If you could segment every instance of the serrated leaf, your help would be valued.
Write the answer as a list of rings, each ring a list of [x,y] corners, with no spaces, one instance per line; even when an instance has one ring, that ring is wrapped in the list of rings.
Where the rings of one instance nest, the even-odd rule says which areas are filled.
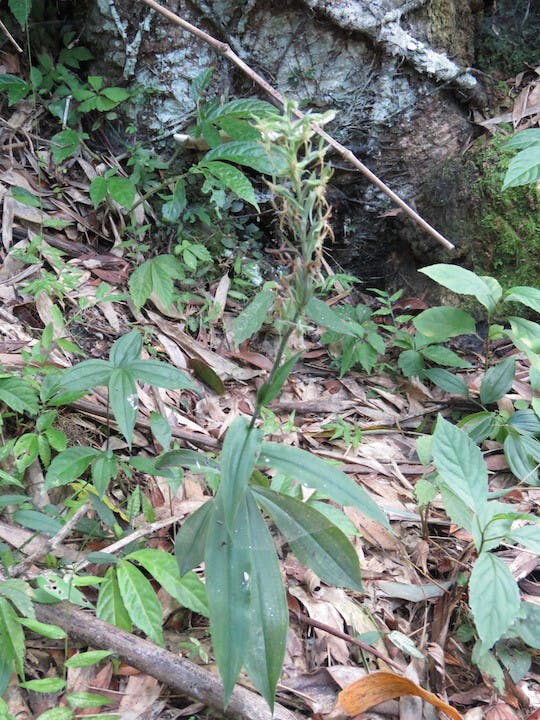
[[[130,448],[133,440],[133,433],[136,421],[138,409],[138,397],[136,384],[133,375],[130,370],[123,368],[115,368],[112,373],[108,385],[110,406],[120,430],[124,436]]]
[[[398,366],[406,377],[417,377],[421,376],[425,368],[425,364],[422,356],[417,350],[406,350],[401,352],[398,359]]]
[[[221,479],[219,491],[226,524],[229,532],[233,533],[238,509],[243,500],[249,480],[253,472],[260,448],[262,437],[260,430],[250,427],[245,417],[238,417],[233,421],[226,434],[221,454]]]
[[[226,527],[223,507],[218,496],[216,496],[213,516],[210,521],[205,556],[206,582],[210,612],[212,644],[224,687],[224,703],[226,707],[245,657],[249,635],[248,631],[250,618],[250,578],[252,571],[250,559],[247,511],[244,499],[238,512],[234,535],[230,535]]]
[[[515,529],[506,537],[514,542],[519,543],[528,548],[538,555],[540,555],[540,524],[536,523],[532,523]]]
[[[246,495],[249,544],[251,553],[250,604],[249,640],[245,661],[246,671],[273,711],[275,691],[282,669],[288,625],[288,611],[285,590],[274,543],[255,501],[252,492]]]
[[[26,82],[17,76],[10,74],[0,74],[0,92],[7,92],[8,98],[8,105],[11,106],[26,97],[31,90],[31,86]]]
[[[214,515],[214,500],[209,500],[191,514],[182,524],[177,533],[175,544],[175,554],[176,560],[181,577],[202,563],[204,559],[206,545],[210,523]]]
[[[461,378],[446,370],[439,368],[432,368],[424,371],[423,375],[440,388],[447,393],[468,396],[469,392],[466,383]]]
[[[203,161],[198,165],[218,179],[220,183],[239,197],[252,205],[257,210],[259,209],[253,185],[244,173],[237,168],[227,163],[219,161]]]
[[[132,206],[134,202],[136,193],[136,188],[133,181],[128,178],[118,177],[110,177],[107,182],[107,188],[111,198],[115,201],[122,207],[129,210]]]
[[[156,549],[142,549],[129,554],[125,559],[139,562],[162,587],[168,593],[184,607],[188,608],[201,615],[208,616],[208,606],[205,587],[195,573],[189,573],[180,578],[175,558],[167,552]]]
[[[491,312],[500,298],[494,297],[492,292],[492,288],[479,276],[475,273],[471,271],[456,265],[440,263],[425,267],[419,270],[436,282],[456,293],[466,295],[473,295],[485,307]]]
[[[139,359],[129,363],[126,368],[132,373],[136,380],[158,387],[169,389],[188,389],[197,392],[197,388],[187,374],[167,363],[152,359]]]
[[[87,133],[80,133],[70,128],[66,128],[55,135],[51,138],[52,143],[51,152],[55,163],[60,164],[78,150],[80,147],[82,140],[88,138]]]
[[[507,566],[495,554],[483,552],[479,556],[474,564],[469,583],[469,602],[479,636],[487,649],[491,648],[494,644],[508,629],[517,616],[520,609],[520,598],[519,589],[516,582]]]
[[[151,585],[141,571],[128,561],[122,560],[117,564],[116,569],[119,590],[125,607],[133,624],[159,645],[163,645],[161,606]]]
[[[438,472],[447,484],[449,489],[454,493],[472,510],[477,511],[487,500],[488,485],[487,481],[488,473],[481,452],[466,433],[439,416],[435,430],[432,449],[434,462]]]
[[[260,329],[274,303],[274,293],[268,289],[258,293],[249,304],[236,318],[233,324],[233,331],[235,342],[238,345],[250,337]]]
[[[474,333],[476,329],[474,318],[468,313],[460,309],[451,307],[439,306],[425,310],[413,319],[413,323],[417,330],[425,336],[432,342],[443,342],[454,336],[465,334]]]
[[[262,444],[257,465],[265,467],[272,467],[284,473],[295,480],[307,486],[321,491],[325,496],[342,505],[357,507],[363,513],[388,528],[390,527],[385,515],[367,493],[342,471],[311,453],[300,449],[276,443],[268,442]]]
[[[2,648],[2,655],[4,660],[15,668],[20,678],[24,678],[24,667],[25,645],[24,634],[18,621],[18,617],[10,603],[4,598],[0,596],[0,641]]]
[[[128,284],[131,296],[137,308],[140,309],[153,293],[166,309],[172,304],[174,296],[174,278],[183,278],[183,271],[179,259],[173,255],[161,255],[144,262],[131,274]]]
[[[312,507],[290,496],[282,495],[271,490],[259,487],[252,490],[257,500],[270,515],[291,546],[294,553],[301,562],[312,569],[327,584],[345,587],[362,592],[360,569],[356,552],[346,536],[323,515]]]
[[[100,452],[98,449],[84,446],[74,446],[58,454],[51,463],[47,471],[45,486],[48,489],[61,486],[69,483],[81,476]]]
[[[89,195],[96,209],[99,205],[105,198],[107,194],[107,180],[103,177],[97,176],[93,178],[90,184],[89,191]]]
[[[468,505],[444,483],[440,488],[441,497],[445,511],[452,523],[457,525],[472,534],[474,514]]]
[[[471,363],[461,358],[454,352],[448,348],[440,345],[430,345],[420,350],[423,357],[430,361],[447,367],[464,368],[472,368]]]
[[[505,302],[518,302],[540,313],[540,289],[529,286],[516,286],[509,289],[505,294],[504,298]]]
[[[494,403],[510,391],[513,383],[515,372],[515,362],[514,358],[506,358],[487,370],[482,380],[480,388],[480,399],[483,404],[487,404]]]
[[[510,162],[503,183],[502,190],[512,187],[536,183],[540,178],[540,142],[535,142],[519,152]]]
[[[27,380],[13,376],[8,377],[0,377],[0,401],[5,403],[9,407],[15,411],[21,413],[26,412],[32,415],[37,414],[39,408],[37,392],[31,386]]]
[[[97,617],[116,626],[128,632],[131,632],[132,624],[128,613],[122,599],[119,588],[115,568],[112,567],[107,570],[103,581],[100,585],[98,599],[96,606],[96,613]]]

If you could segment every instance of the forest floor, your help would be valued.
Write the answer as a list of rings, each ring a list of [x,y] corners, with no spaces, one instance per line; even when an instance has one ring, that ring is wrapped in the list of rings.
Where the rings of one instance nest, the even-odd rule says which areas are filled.
[[[352,370],[341,377],[318,328],[311,326],[309,334],[297,341],[304,351],[282,393],[263,418],[267,436],[284,444],[301,447],[341,466],[387,513],[393,533],[347,507],[348,530],[360,558],[364,595],[325,585],[294,558],[284,544],[278,545],[290,612],[290,627],[278,701],[303,717],[328,718],[334,710],[337,692],[371,670],[400,666],[406,676],[431,690],[470,718],[540,718],[540,673],[537,656],[529,672],[516,684],[507,674],[504,694],[472,665],[466,590],[462,582],[475,556],[470,535],[448,519],[437,497],[420,513],[413,489],[429,470],[417,458],[416,439],[431,430],[438,413],[453,420],[475,410],[476,406],[416,380],[407,379],[383,366],[370,375]],[[0,282],[0,363],[6,373],[35,371],[42,361],[35,352],[45,327],[52,327],[54,338],[72,341],[88,358],[107,358],[112,342],[134,327],[144,333],[147,351],[194,376],[200,393],[140,387],[135,442],[130,452],[120,435],[113,435],[114,452],[152,457],[161,449],[150,429],[153,412],[163,414],[180,446],[211,453],[218,451],[226,430],[238,415],[251,417],[257,392],[272,364],[276,342],[271,328],[235,350],[230,328],[241,306],[226,297],[230,281],[228,269],[205,289],[219,310],[194,333],[187,332],[186,319],[202,313],[195,298],[186,302],[181,312],[166,312],[150,302],[136,311],[127,291],[127,280],[136,260],[123,243],[127,220],[117,206],[93,207],[88,187],[97,170],[97,161],[84,153],[68,161],[60,173],[43,141],[32,134],[36,119],[21,106],[4,121],[0,176],[3,198]],[[186,471],[181,486],[173,490],[167,480],[140,471],[115,479],[106,501],[127,533],[138,529],[149,547],[173,551],[175,526],[201,505],[210,492],[200,478]],[[105,664],[67,670],[68,690],[90,690],[111,699],[107,712],[123,718],[218,717],[199,704],[171,694],[163,682],[124,664]],[[160,590],[166,646],[215,672],[206,618],[177,608],[164,590]],[[105,446],[111,425],[106,396],[99,389],[60,410],[57,423],[73,445]],[[498,552],[519,582],[522,598],[539,603],[538,557],[518,547],[501,547]],[[30,678],[61,674],[66,644],[29,636],[26,659]],[[9,711],[21,720],[62,705],[62,695],[38,694],[18,689],[15,678],[7,693]],[[102,538],[90,540],[76,529],[53,550],[56,555],[83,560],[89,551],[106,551],[118,540],[107,527]],[[518,370],[510,393],[499,402],[500,408],[531,399],[527,361],[512,345],[501,342],[491,350],[500,358],[515,355]],[[491,492],[506,487],[511,475],[500,444],[488,440],[484,445]],[[482,343],[456,347],[473,369],[458,371],[473,397],[479,390],[484,364]],[[361,718],[418,718],[423,715],[418,697],[387,701]],[[0,523],[0,541],[24,554],[36,533],[17,524],[6,507]],[[63,501],[44,489],[43,469],[35,462],[27,471],[27,490],[36,508]],[[511,494],[515,511],[538,513],[540,488],[521,486]],[[65,369],[83,359],[53,340],[46,363]],[[125,503],[137,487],[145,497],[146,511],[126,522]],[[376,298],[344,291],[333,301],[366,303],[378,308]],[[152,244],[152,218],[140,205],[138,222],[150,226],[137,242]],[[425,307],[420,298],[400,299],[395,310],[413,313]],[[20,187],[39,200],[34,206],[7,191]],[[373,643],[380,657],[371,657],[354,642],[359,639]],[[3,433],[21,434],[7,422]],[[98,575],[99,566],[90,565],[86,571]],[[86,592],[90,602],[96,601],[91,588]]]

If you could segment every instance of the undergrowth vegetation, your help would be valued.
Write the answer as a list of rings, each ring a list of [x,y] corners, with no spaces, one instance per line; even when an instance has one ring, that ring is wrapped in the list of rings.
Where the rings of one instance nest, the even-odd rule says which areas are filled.
[[[298,560],[326,584],[363,593],[359,556],[351,540],[351,525],[341,507],[352,507],[391,532],[391,524],[372,496],[339,467],[306,450],[275,440],[271,403],[278,398],[303,357],[303,335],[317,329],[339,375],[382,373],[401,383],[425,383],[465,402],[467,410],[441,414],[418,431],[417,452],[426,472],[414,488],[425,531],[432,503],[439,498],[449,519],[470,538],[472,559],[459,577],[461,619],[455,629],[470,646],[473,662],[503,690],[505,671],[516,681],[528,671],[532,655],[540,646],[540,612],[537,604],[523,600],[512,572],[495,551],[518,545],[533,553],[540,552],[540,528],[536,514],[513,510],[512,497],[540,481],[540,324],[506,307],[540,313],[540,289],[528,286],[501,287],[497,279],[448,264],[429,265],[420,271],[456,295],[456,306],[429,307],[416,315],[401,306],[402,292],[361,297],[346,292],[347,302],[335,306],[328,300],[337,279],[328,276],[322,261],[323,244],[331,235],[325,190],[331,174],[323,141],[314,133],[313,124],[324,125],[331,115],[296,116],[292,104],[281,113],[261,100],[205,100],[211,70],[192,83],[198,118],[189,135],[207,143],[202,155],[174,166],[136,145],[122,163],[94,175],[88,189],[95,210],[122,216],[125,230],[117,246],[135,261],[125,288],[102,282],[93,299],[79,298],[78,313],[91,302],[130,303],[132,323],[101,357],[81,359],[84,354],[70,336],[64,310],[82,272],[44,241],[45,223],[29,244],[13,253],[23,264],[44,266],[24,288],[27,296],[50,298],[53,317],[17,370],[5,368],[0,376],[1,433],[0,506],[4,518],[42,538],[42,551],[29,554],[0,544],[0,690],[3,694],[15,670],[23,688],[42,693],[63,692],[66,677],[26,678],[24,628],[51,638],[64,637],[61,630],[37,621],[35,605],[70,600],[124,630],[138,629],[158,644],[163,644],[163,619],[157,586],[195,614],[208,618],[213,652],[229,699],[242,667],[271,707],[282,668],[289,620],[286,593],[272,532],[277,528]],[[216,453],[180,447],[164,414],[153,412],[148,422],[156,453],[135,451],[140,392],[159,388],[182,390],[186,403],[206,391],[190,374],[157,357],[151,338],[144,334],[143,308],[158,308],[166,318],[181,318],[186,305],[195,303],[200,310],[184,326],[188,332],[221,331],[224,305],[229,300],[242,303],[232,327],[236,350],[264,333],[275,337],[273,361],[250,409],[231,420]],[[51,156],[60,174],[85,148],[91,132],[131,95],[95,76],[82,80],[78,71],[90,54],[67,36],[58,58],[38,54],[25,80],[6,73],[0,79],[9,107],[28,98],[43,105],[62,127],[52,134]],[[184,470],[199,477],[206,499],[177,528],[173,552],[147,547],[143,536],[130,540],[134,518],[155,519],[154,509],[136,480],[139,474],[166,479],[173,496],[183,482]],[[62,412],[95,390],[106,394],[105,443],[73,443],[59,421]],[[509,141],[511,147],[534,151],[512,161],[504,187],[538,180],[538,134],[527,130]],[[255,241],[262,232],[251,220],[264,204],[280,241],[280,267],[271,274]],[[510,474],[505,486],[490,490],[485,441],[502,446]],[[54,553],[57,543],[74,531],[96,544],[72,563]],[[158,233],[168,240],[154,253],[140,240],[140,208],[151,208]],[[95,695],[66,695],[67,706],[41,715],[41,720],[69,720],[79,708],[97,707]],[[51,501],[39,507],[27,489],[28,470],[36,464],[45,475],[44,488]],[[321,428],[358,450],[363,432],[338,420]],[[516,378],[516,357],[527,362],[529,400],[507,398]],[[67,668],[102,662],[110,651],[79,652],[63,664]],[[226,391],[220,378],[208,366],[192,364],[194,375],[218,392]],[[483,348],[476,365],[456,341],[464,336],[477,338]],[[234,277],[220,300],[208,290],[225,270]],[[20,203],[43,209],[39,198],[23,187],[10,192]],[[460,295],[475,298],[475,315],[458,307]],[[61,349],[73,366],[60,370],[55,353]],[[500,360],[493,346],[503,340],[512,347]],[[23,25],[27,18],[13,1],[10,6]],[[204,657],[194,640],[189,652]],[[108,551],[111,537],[120,545]]]

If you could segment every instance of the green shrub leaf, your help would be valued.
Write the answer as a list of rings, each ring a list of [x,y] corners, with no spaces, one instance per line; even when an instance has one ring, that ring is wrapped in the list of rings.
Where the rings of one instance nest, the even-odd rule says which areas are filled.
[[[98,599],[96,606],[96,613],[97,617],[116,626],[128,632],[131,632],[132,624],[127,610],[122,599],[119,587],[115,568],[112,567],[107,570],[103,581],[100,585]]]
[[[461,358],[453,351],[443,346],[437,345],[431,345],[421,349],[421,354],[428,360],[447,367],[466,368],[472,367],[471,363]]]
[[[175,367],[167,363],[152,359],[140,359],[131,362],[128,366],[129,371],[132,373],[136,380],[158,387],[170,389],[188,389],[197,392],[197,388],[189,377],[189,376]]]
[[[439,416],[433,438],[432,452],[435,465],[439,473],[451,491],[455,494],[472,510],[476,512],[487,502],[488,482],[487,484],[488,473],[480,450],[465,432]]]
[[[48,489],[68,484],[81,476],[91,463],[100,453],[99,449],[83,446],[74,446],[63,451],[56,456],[51,463],[47,471],[45,487]]]
[[[535,183],[540,179],[540,142],[535,142],[519,152],[510,162],[503,183],[502,190],[512,187]]]
[[[480,399],[483,404],[487,404],[494,403],[510,391],[513,383],[515,372],[515,360],[512,358],[506,358],[497,364],[489,368],[486,372],[482,380],[480,388]]]
[[[306,307],[306,312],[309,318],[317,324],[327,328],[342,335],[351,336],[358,336],[358,333],[352,324],[342,319],[336,311],[326,303],[317,298],[311,298]]]
[[[150,583],[139,569],[126,560],[121,560],[116,567],[118,586],[123,603],[132,622],[158,645],[163,645],[161,606]]]
[[[260,210],[256,198],[254,188],[251,182],[242,171],[227,162],[215,161],[203,161],[198,165],[219,180],[222,185],[232,191],[239,197],[254,206],[256,210]]]
[[[57,387],[72,391],[86,391],[96,387],[108,385],[112,370],[110,363],[104,360],[96,359],[90,359],[77,364],[73,367],[66,370],[61,374]]]
[[[463,334],[475,333],[476,327],[474,319],[470,314],[460,309],[451,307],[438,306],[425,310],[413,319],[413,323],[417,330],[432,342],[443,342],[452,337]]]
[[[503,290],[498,290],[494,293],[493,288],[482,278],[473,272],[457,265],[439,263],[418,270],[443,286],[458,294],[468,295],[472,295],[485,307],[491,312],[499,300]]]
[[[518,302],[540,313],[540,289],[528,286],[515,286],[508,290],[504,298],[505,302]]]
[[[183,523],[177,533],[175,544],[175,555],[181,577],[202,563],[204,559],[206,545],[210,523],[214,515],[214,500],[209,500],[191,514]]]
[[[342,471],[311,453],[297,448],[283,445],[276,443],[268,442],[262,444],[261,450],[257,464],[264,467],[272,467],[284,473],[293,479],[307,486],[318,490],[335,502],[345,506],[354,506],[367,516],[375,520],[388,528],[390,527],[385,515],[367,493]]]
[[[0,400],[13,410],[20,413],[27,413],[33,415],[37,414],[39,408],[37,392],[31,386],[27,380],[13,376],[0,377]]]
[[[24,678],[24,669],[25,643],[24,634],[21,625],[19,624],[17,615],[12,606],[4,597],[0,597],[0,641],[2,648],[3,661],[10,663],[16,670],[20,678]]]
[[[517,616],[520,609],[520,598],[519,589],[515,580],[505,563],[492,553],[482,552],[478,557],[472,571],[469,584],[469,602],[479,636],[486,647],[491,648],[498,639],[505,633]]]
[[[362,592],[360,569],[356,552],[346,536],[323,515],[312,507],[292,497],[279,494],[269,489],[258,488],[252,489],[255,496],[263,507],[272,517],[281,532],[290,544],[295,555],[303,564],[310,568],[323,580],[330,585],[345,587]]]
[[[138,409],[138,397],[136,384],[132,374],[129,370],[122,368],[113,369],[108,385],[110,406],[120,430],[124,436],[130,448],[133,440],[133,433],[136,421]]]
[[[468,396],[469,392],[466,383],[461,378],[446,370],[438,368],[426,369],[423,374],[426,377],[433,383],[447,393],[459,395]]]

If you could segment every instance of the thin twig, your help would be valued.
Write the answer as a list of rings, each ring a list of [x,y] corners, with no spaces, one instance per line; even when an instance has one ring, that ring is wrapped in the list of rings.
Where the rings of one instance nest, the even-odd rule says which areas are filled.
[[[19,53],[23,53],[23,48],[17,43],[15,39],[1,20],[0,21],[0,29],[4,32],[6,36],[13,45],[15,48]]]
[[[384,193],[414,221],[448,250],[452,250],[456,247],[425,220],[368,168],[349,150],[316,124],[312,123],[315,132],[320,136],[348,162],[366,176],[368,180]],[[172,22],[178,25],[188,32],[198,37],[236,65],[249,77],[262,88],[282,106],[286,105],[285,100],[279,92],[236,55],[228,44],[222,42],[211,36],[153,0],[141,0],[145,3],[156,10]],[[297,117],[304,117],[300,111],[296,111]]]

